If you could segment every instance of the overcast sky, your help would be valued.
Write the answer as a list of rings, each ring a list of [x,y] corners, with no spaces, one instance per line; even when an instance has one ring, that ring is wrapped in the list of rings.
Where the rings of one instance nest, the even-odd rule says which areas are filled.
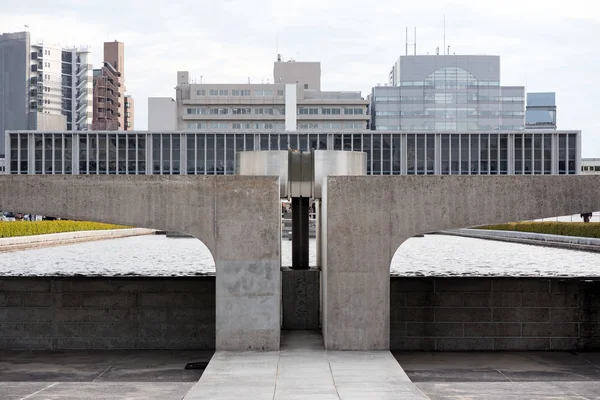
[[[387,82],[388,73],[395,60],[405,52],[405,27],[409,27],[411,43],[413,28],[417,27],[417,54],[434,53],[437,46],[443,46],[443,21],[446,14],[446,44],[451,46],[451,53],[501,55],[502,85],[525,85],[528,91],[556,91],[559,129],[579,129],[583,131],[583,157],[600,157],[600,88],[598,71],[600,67],[600,13],[593,0],[505,0],[501,2],[470,0],[405,2],[396,0],[359,1],[355,0],[179,0],[105,0],[100,2],[65,0],[37,1],[0,0],[0,32],[23,31],[28,24],[33,40],[68,46],[90,45],[96,68],[102,59],[102,42],[116,40],[125,42],[125,75],[127,91],[136,99],[135,129],[147,129],[147,97],[173,96],[177,70],[189,70],[192,78],[207,83],[236,83],[272,81],[272,67],[278,50],[285,60],[292,58],[302,61],[322,61],[322,90],[360,90],[366,98],[374,84]]]

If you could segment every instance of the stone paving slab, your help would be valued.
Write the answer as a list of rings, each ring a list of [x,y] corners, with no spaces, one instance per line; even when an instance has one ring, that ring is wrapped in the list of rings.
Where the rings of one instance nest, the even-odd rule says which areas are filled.
[[[140,400],[146,399],[153,400],[180,399],[188,392],[193,383],[175,383],[171,382],[167,383],[131,382],[104,382],[100,383],[78,382],[60,382],[62,383],[51,384],[46,388],[34,394],[30,394],[27,400],[67,400],[84,399],[113,400],[117,399]],[[1,394],[0,399],[4,399]]]
[[[281,350],[277,352],[257,353],[258,352],[240,353],[216,352],[199,382],[190,391],[184,399],[188,400],[262,399],[277,400],[350,400],[427,399],[416,385],[412,383],[389,351],[345,352],[325,350],[320,332],[309,332],[295,331],[285,333],[282,337]]]
[[[487,399],[491,400],[510,399],[534,399],[543,400],[558,399],[579,400],[600,399],[600,386],[597,382],[591,383],[578,382],[573,383],[529,382],[524,383],[508,382],[476,382],[462,383],[458,382],[448,383],[422,382],[416,385],[432,400],[450,400],[459,399],[482,400]]]

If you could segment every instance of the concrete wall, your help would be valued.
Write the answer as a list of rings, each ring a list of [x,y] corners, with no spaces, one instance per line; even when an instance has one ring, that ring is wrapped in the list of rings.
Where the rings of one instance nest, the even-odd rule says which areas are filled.
[[[394,350],[417,351],[472,351],[551,350],[564,351],[600,349],[600,281],[586,280],[578,278],[480,278],[391,278],[390,347]]]
[[[281,312],[280,300],[281,296],[280,264],[281,218],[278,177],[228,176],[33,176],[2,175],[0,179],[0,210],[18,210],[25,213],[120,224],[151,229],[184,232],[198,238],[210,249],[215,261],[217,278],[216,301],[216,348],[220,350],[279,349]]]
[[[215,277],[171,278],[11,278],[2,277],[0,281],[0,349],[54,350],[91,349],[215,349]]]
[[[0,281],[0,349],[57,350],[89,349],[215,349],[215,277],[154,278],[134,277],[2,277]],[[600,281],[575,278],[411,278],[391,277],[390,346],[392,350],[415,351],[452,351],[475,350],[498,351],[541,350],[600,350]],[[313,310],[319,294],[307,279],[308,289],[302,296],[306,302],[301,311]],[[300,323],[312,322],[296,312],[296,303],[289,317]],[[309,275],[315,278],[315,271],[292,271]]]
[[[150,97],[148,100],[148,130],[173,131],[178,130],[178,111],[177,102],[173,99],[168,97],[154,98]]]
[[[600,177],[590,176],[396,176],[392,177],[329,177],[323,197],[324,238],[322,242],[323,332],[327,349],[361,350],[389,348],[389,272],[391,259],[399,246],[407,239],[417,234],[444,230],[578,213],[582,210],[600,210]]]

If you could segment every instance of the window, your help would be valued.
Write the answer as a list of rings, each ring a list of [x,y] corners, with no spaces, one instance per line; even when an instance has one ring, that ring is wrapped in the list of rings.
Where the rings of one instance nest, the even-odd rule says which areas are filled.
[[[233,123],[232,125],[232,129],[252,129],[252,124],[247,122],[242,122],[240,123]]]
[[[322,108],[321,110],[321,114],[324,115],[339,115],[341,114],[341,110],[338,108]]]
[[[266,114],[271,115],[275,114],[274,113],[274,109],[272,108],[257,108],[254,110],[255,114],[262,115]]]
[[[318,123],[308,122],[303,122],[298,124],[298,129],[318,129]]]
[[[204,96],[206,95],[206,91],[205,89],[201,89],[196,91],[197,96]]]
[[[284,96],[284,90],[282,89],[277,89],[277,96]]]
[[[318,115],[318,108],[299,108],[298,110],[298,114],[303,115]]]
[[[211,129],[228,129],[228,124],[226,123],[214,122],[212,122],[207,126]]]
[[[363,113],[363,109],[361,108],[348,108],[344,109],[344,114],[347,115],[362,115]]]
[[[255,123],[254,129],[274,129],[274,127],[273,123]]]
[[[344,123],[344,129],[365,129],[365,123],[361,122],[351,122],[347,123]]]
[[[225,108],[212,108],[210,109],[209,110],[209,114],[212,115],[227,115],[229,110]]]
[[[322,123],[320,124],[320,128],[325,129],[341,129],[341,123],[337,122],[330,122],[326,123]]]
[[[188,108],[187,110],[187,114],[190,115],[204,115],[208,114],[208,109],[206,108]]]
[[[251,114],[251,109],[249,108],[233,108],[232,110],[232,114],[237,115],[242,115]]]
[[[232,92],[232,96],[250,96],[250,90],[248,89],[233,89]]]
[[[269,96],[273,96],[273,90],[261,90],[257,89],[253,92],[255,92],[255,96],[262,97]]]
[[[304,89],[308,89],[308,84],[304,84]]]

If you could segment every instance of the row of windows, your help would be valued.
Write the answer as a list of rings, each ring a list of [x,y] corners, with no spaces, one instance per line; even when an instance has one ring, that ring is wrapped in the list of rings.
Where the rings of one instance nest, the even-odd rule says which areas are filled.
[[[29,147],[29,134],[10,134],[10,160],[11,173],[28,173],[30,159],[34,163],[32,167],[36,174],[71,174],[75,166],[83,174],[144,174],[148,172],[158,174],[178,174],[187,167],[188,174],[232,174],[235,169],[235,152],[247,150],[285,150],[289,148],[300,150],[323,149],[364,151],[367,155],[367,173],[371,175],[428,174],[458,174],[462,175],[481,174],[576,174],[577,134],[461,134],[399,134],[365,133],[323,134],[281,133],[246,133],[242,134],[192,133],[188,134],[170,133],[145,135],[141,134],[45,134],[37,133],[32,136],[34,143]],[[147,155],[146,140],[151,150]],[[28,154],[33,146],[33,154]]]
[[[278,129],[285,129],[285,124],[281,122],[255,122],[246,121],[242,122],[235,122],[231,123],[221,122],[187,122],[187,129],[238,129],[265,129],[269,130]],[[335,130],[344,129],[366,129],[366,123],[364,122],[310,122],[299,122],[297,125],[297,129],[305,130],[308,129],[331,129]]]
[[[230,89],[200,89],[196,91],[197,96],[230,96]],[[269,89],[254,89],[254,96],[259,97],[269,97],[274,95],[274,92],[278,96],[284,96],[284,89],[277,89],[276,91]],[[252,96],[252,90],[248,89],[231,89],[231,96]]]
[[[490,86],[497,87],[501,84],[497,81],[479,81],[472,79],[469,80],[465,79],[458,79],[461,78],[458,74],[450,74],[446,73],[441,76],[435,75],[432,79],[425,81],[403,81],[399,83],[399,86],[410,87],[421,87],[423,86],[428,87],[437,86],[441,84],[452,85],[453,80],[455,85],[460,83],[466,87],[485,87]]]
[[[367,111],[362,108],[343,108],[345,109],[337,108],[316,108],[298,107],[298,115],[341,115],[343,110],[343,115],[362,115]]]
[[[427,131],[471,131],[475,130],[482,131],[521,131],[525,129],[522,125],[496,125],[480,124],[477,119],[465,121],[461,121],[449,122],[445,121],[427,122],[424,120],[418,120],[412,121],[408,118],[402,125],[394,124],[377,124],[375,128],[376,131],[404,131],[409,132],[416,131],[420,132]]]
[[[597,166],[582,166],[581,169],[583,171],[595,171],[600,172],[600,165],[595,165]]]
[[[320,129],[366,129],[366,123],[362,122],[344,122],[343,124],[340,122],[328,122],[324,123],[310,122],[301,122],[297,124],[297,128],[301,130]]]
[[[475,102],[515,102],[524,103],[524,97],[520,96],[487,96],[472,94],[463,95],[459,94],[437,93],[420,96],[375,96],[375,102],[401,102],[431,104],[457,104]]]
[[[189,115],[226,115],[230,114],[235,115],[245,115],[249,114],[264,115],[285,115],[285,107],[278,107],[238,108],[240,107],[232,108],[217,108],[197,107],[195,108],[187,108],[185,112]]]
[[[244,115],[248,114],[265,115],[285,115],[285,107],[264,107],[252,108],[248,107],[240,108],[219,108],[196,107],[192,108],[186,108],[186,115],[226,115],[230,114],[235,115]],[[320,108],[309,108],[301,107],[297,109],[299,115],[341,115],[343,111],[343,115],[363,115],[366,110],[362,108]]]
[[[420,110],[414,111],[387,111],[375,112],[375,116],[426,116],[438,118],[467,118],[472,116],[489,117],[500,117],[523,116],[526,114],[522,111],[478,111],[475,109],[457,108],[453,108],[449,108]]]

